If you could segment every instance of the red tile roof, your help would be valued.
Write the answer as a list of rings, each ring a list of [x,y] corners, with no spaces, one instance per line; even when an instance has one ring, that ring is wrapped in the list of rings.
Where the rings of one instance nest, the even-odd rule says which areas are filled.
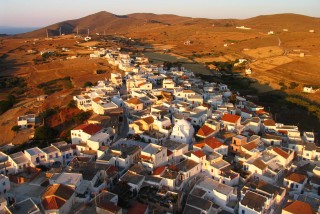
[[[51,197],[47,197],[42,200],[42,204],[45,210],[57,210],[61,208],[66,202],[66,201],[58,197],[54,196],[49,196]]]
[[[169,150],[167,150],[167,155],[168,157],[173,154],[173,152]]]
[[[293,202],[292,202],[285,206],[282,210],[284,210],[290,213],[295,214],[302,214],[300,213],[307,214],[313,214],[315,213],[312,208],[310,204],[297,200]]]
[[[200,150],[198,150],[194,152],[191,153],[193,154],[199,158],[203,157],[204,156],[206,155]]]
[[[222,121],[225,121],[231,123],[236,123],[241,117],[237,115],[229,114],[224,114],[222,117]]]
[[[198,130],[197,135],[204,137],[208,137],[210,134],[214,133],[215,130],[210,127],[206,125],[204,125]]]
[[[151,160],[151,157],[149,156],[144,155],[140,155],[140,158],[144,160]]]
[[[267,126],[276,126],[276,124],[274,120],[270,119],[265,121],[264,120],[264,125]]]
[[[161,166],[159,167],[158,167],[153,171],[153,175],[161,175],[162,173],[166,168],[166,166]]]
[[[305,175],[293,172],[289,173],[285,178],[285,179],[293,181],[297,183],[303,183],[304,181],[307,177]]]
[[[132,98],[126,101],[128,103],[136,105],[138,104],[142,104],[142,103],[137,97],[133,97],[135,98]]]
[[[289,154],[283,150],[277,147],[274,147],[273,150],[275,152],[279,155],[286,159],[289,157]]]
[[[137,202],[137,203],[134,204],[128,209],[127,214],[143,214],[147,211],[148,207],[148,205]]]
[[[242,148],[246,149],[246,150],[250,151],[258,147],[258,146],[255,142],[252,142],[248,143],[242,146]]]
[[[73,130],[81,130],[86,133],[90,135],[93,135],[101,130],[102,128],[94,124],[84,124],[80,125]]]
[[[218,140],[214,137],[209,137],[201,141],[196,144],[193,145],[200,148],[202,148],[206,145],[212,148],[213,149],[219,148],[219,147],[223,145],[223,143]]]
[[[154,122],[154,118],[151,116],[147,116],[149,117],[140,118],[147,123],[149,125],[153,123]]]
[[[116,213],[122,208],[120,207],[119,207],[109,202],[105,202],[103,203],[99,203],[97,206],[102,209],[110,212],[111,213]]]

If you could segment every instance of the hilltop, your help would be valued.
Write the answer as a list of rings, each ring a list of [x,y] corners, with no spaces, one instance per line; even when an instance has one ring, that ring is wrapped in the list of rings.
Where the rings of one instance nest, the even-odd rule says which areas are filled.
[[[296,14],[286,14],[264,15],[242,20],[232,19],[209,19],[185,17],[164,14],[160,15],[149,13],[137,13],[126,15],[117,15],[104,11],[99,12],[82,18],[60,22],[25,34],[20,35],[24,37],[42,37],[46,35],[46,30],[49,30],[49,35],[54,36],[59,35],[60,26],[63,34],[77,33],[77,27],[80,34],[87,34],[88,28],[92,34],[101,33],[113,34],[116,33],[133,33],[137,31],[142,30],[147,26],[149,30],[158,30],[170,26],[180,27],[189,26],[193,26],[195,25],[201,27],[214,25],[222,27],[247,26],[253,29],[266,30],[270,30],[271,27],[275,30],[281,30],[285,28],[291,29],[292,31],[307,30],[311,27],[319,26],[320,22],[319,18],[310,17]]]

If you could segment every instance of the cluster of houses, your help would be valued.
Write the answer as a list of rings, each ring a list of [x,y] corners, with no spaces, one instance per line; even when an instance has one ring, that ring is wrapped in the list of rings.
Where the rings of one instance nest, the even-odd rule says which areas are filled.
[[[88,213],[146,213],[156,210],[172,213],[238,213],[242,214],[267,213],[319,213],[320,195],[320,149],[315,142],[315,135],[311,132],[300,133],[297,126],[285,125],[274,121],[271,114],[260,106],[236,93],[231,92],[226,84],[206,82],[196,77],[193,73],[182,68],[150,65],[147,58],[141,57],[132,58],[127,54],[112,50],[105,50],[96,57],[105,57],[110,64],[117,66],[123,72],[113,73],[109,79],[101,80],[94,86],[86,88],[81,94],[74,96],[75,106],[84,111],[94,111],[94,116],[85,123],[71,130],[71,145],[64,142],[53,143],[42,149],[37,147],[13,154],[0,153],[1,166],[0,171],[0,198],[5,197],[6,206],[1,203],[2,208],[13,214],[21,207],[28,207],[28,213],[69,213],[80,207]],[[126,200],[131,200],[132,206],[127,206]]]

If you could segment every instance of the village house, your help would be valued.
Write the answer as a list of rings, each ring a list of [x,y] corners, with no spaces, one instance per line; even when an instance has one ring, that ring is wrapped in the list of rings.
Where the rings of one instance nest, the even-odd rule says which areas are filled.
[[[139,157],[140,155],[141,149],[139,146],[128,144],[128,145],[124,143],[122,143],[114,145],[107,150],[105,154],[98,158],[97,162],[109,164],[119,168],[121,172],[122,171],[127,170],[132,164],[139,161]]]
[[[149,169],[151,171],[152,171],[156,168],[162,165],[167,164],[168,160],[167,155],[167,148],[162,146],[156,145],[157,144],[149,143],[141,152],[141,153],[140,157],[143,165]]]
[[[237,131],[237,132],[241,131],[241,127],[242,127],[240,123],[241,119],[241,117],[237,115],[228,114],[224,114],[221,119],[221,121],[223,124],[224,128],[228,131]]]
[[[32,148],[24,150],[24,152],[25,156],[29,159],[34,166],[39,165],[45,165],[47,163],[46,154],[46,153],[42,151],[42,150],[37,147],[33,147],[35,148]]]
[[[282,214],[298,214],[302,213],[307,214],[313,214],[315,213],[311,205],[305,202],[299,201],[300,200],[297,200],[290,202],[285,205],[282,209]]]
[[[111,192],[104,190],[102,192],[95,196],[94,200],[96,203],[96,213],[99,214],[106,213],[110,213],[121,214],[122,212],[122,208],[118,206],[117,207],[118,201],[118,195],[115,194]]]
[[[52,145],[51,146],[43,148],[42,150],[45,154],[46,158],[48,164],[51,165],[54,163],[60,162],[58,163],[63,164],[63,161],[62,156],[60,150],[56,147]]]
[[[72,144],[79,144],[85,142],[87,142],[87,140],[100,131],[101,131],[102,128],[96,125],[92,124],[82,124],[72,130],[71,131],[71,138]]]
[[[42,194],[41,201],[41,205],[44,210],[45,213],[58,213],[60,214],[65,213],[69,213],[71,210],[74,203],[75,194],[74,189],[68,186],[61,184],[55,184],[48,186],[44,193]]]
[[[219,206],[222,210],[225,210],[229,212],[234,213],[234,209],[237,204],[237,197],[235,193],[234,188],[209,178],[205,178],[204,181],[202,181],[194,187],[191,193],[192,194],[196,195],[199,197],[205,198],[210,201],[212,201],[215,205]]]
[[[286,149],[286,150],[282,148],[275,147],[270,151],[274,154],[277,155],[277,158],[281,165],[282,165],[287,168],[288,167],[290,166],[293,160],[294,156],[294,151],[290,150],[291,149]]]
[[[289,174],[285,176],[283,185],[289,189],[289,191],[296,192],[299,194],[303,192],[303,189],[307,182],[307,176],[294,172],[289,172]]]
[[[0,197],[4,196],[10,189],[11,187],[9,178],[7,176],[0,174]]]
[[[17,121],[17,125],[22,129],[24,129],[28,127],[29,126],[34,127],[34,126],[36,123],[36,118],[35,114],[26,114],[28,115],[20,116],[18,117]]]
[[[167,140],[163,142],[162,145],[163,146],[167,148],[167,151],[168,163],[170,163],[172,164],[180,162],[180,160],[184,154],[188,152],[188,144],[170,140]]]
[[[260,214],[267,213],[269,208],[268,205],[268,198],[262,194],[257,193],[249,190],[242,196],[239,204],[239,214],[248,214],[246,213],[253,214]]]
[[[36,165],[38,164],[33,164],[33,163],[28,156],[24,153],[20,151],[21,152],[13,153],[15,154],[10,154],[9,156],[12,160],[12,164],[15,169],[15,173],[18,173],[23,171],[26,170],[27,167],[31,167]]]
[[[171,140],[183,143],[191,144],[193,140],[194,130],[193,126],[186,120],[182,119],[182,120],[177,121],[174,126],[172,132],[170,136],[170,140]]]
[[[196,136],[200,138],[207,138],[211,136],[215,136],[219,133],[220,129],[220,123],[218,121],[210,119],[207,119],[205,123],[202,127],[201,126],[196,135]]]
[[[143,183],[145,179],[145,176],[140,175],[130,171],[129,169],[124,175],[119,178],[120,181],[124,181],[125,182],[131,187],[131,191],[135,193],[139,192],[140,188],[141,188]]]
[[[139,111],[143,110],[144,106],[143,102],[138,99],[137,97],[134,97],[125,101],[124,102],[126,106],[127,110]]]
[[[73,189],[74,190],[79,187],[81,183],[83,180],[83,175],[79,173],[73,173],[64,172],[60,173],[56,173],[49,179],[49,183],[52,185],[56,184],[60,184],[65,185]]]

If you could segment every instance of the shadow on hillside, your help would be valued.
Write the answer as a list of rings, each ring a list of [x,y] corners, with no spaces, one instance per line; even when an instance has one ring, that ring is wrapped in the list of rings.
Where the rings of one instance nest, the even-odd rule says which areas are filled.
[[[4,54],[0,56],[0,76],[7,76],[14,75],[16,71],[18,71],[20,66],[23,66],[27,64],[25,63],[18,63],[17,60],[12,59],[8,59],[9,54]]]

